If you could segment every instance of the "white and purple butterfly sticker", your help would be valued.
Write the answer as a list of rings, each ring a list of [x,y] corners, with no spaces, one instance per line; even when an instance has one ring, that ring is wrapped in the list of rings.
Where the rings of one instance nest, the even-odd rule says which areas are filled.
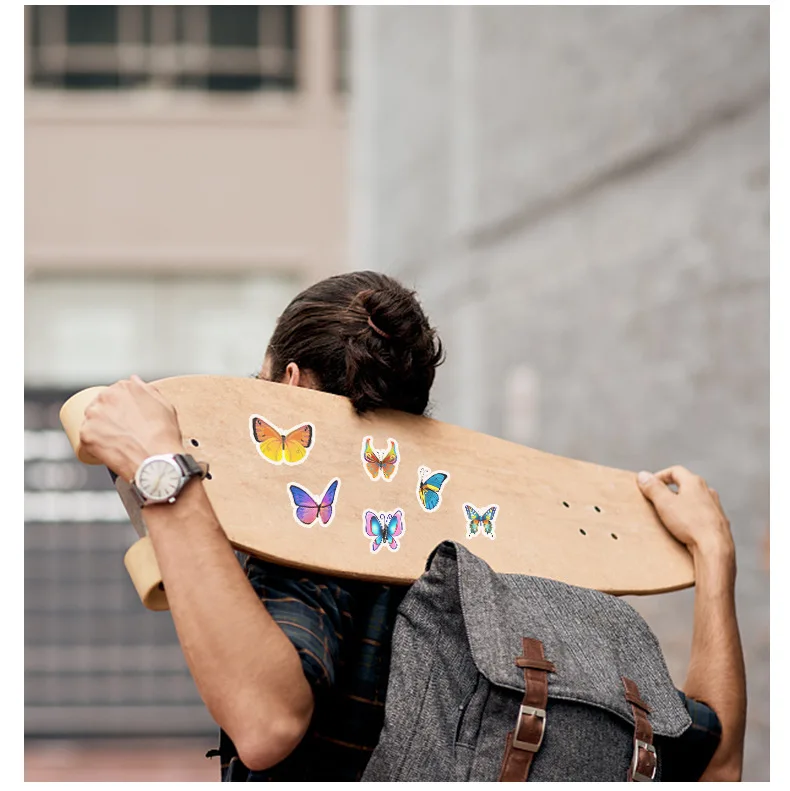
[[[331,522],[335,513],[335,502],[341,479],[334,479],[328,486],[320,499],[298,484],[292,482],[288,484],[288,491],[294,509],[294,520],[303,527],[310,527],[317,521],[326,528]]]
[[[391,551],[397,551],[400,545],[398,539],[405,531],[405,522],[403,512],[400,508],[391,513],[377,513],[370,510],[366,510],[363,517],[364,521],[363,530],[366,536],[372,539],[370,549],[374,553],[384,545]]]

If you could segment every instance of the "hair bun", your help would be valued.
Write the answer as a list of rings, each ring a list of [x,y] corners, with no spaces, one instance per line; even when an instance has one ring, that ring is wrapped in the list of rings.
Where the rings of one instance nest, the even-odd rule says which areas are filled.
[[[367,323],[372,332],[384,340],[388,340],[398,344],[409,345],[416,343],[429,327],[427,320],[417,304],[413,293],[405,289],[398,284],[397,287],[387,287],[374,290],[370,289],[363,291],[358,295],[359,305],[366,313],[368,318]]]

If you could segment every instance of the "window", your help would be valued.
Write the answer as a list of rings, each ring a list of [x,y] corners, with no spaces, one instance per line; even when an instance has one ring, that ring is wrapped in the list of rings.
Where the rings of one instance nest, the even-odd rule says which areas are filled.
[[[111,382],[135,372],[147,379],[195,373],[247,377],[259,368],[277,317],[298,290],[298,281],[286,275],[227,272],[212,274],[130,276],[126,275],[43,275],[28,279],[25,285],[25,384],[34,387],[83,387]]]
[[[295,88],[296,11],[294,6],[31,6],[29,10],[29,59],[30,81],[33,86],[68,89],[123,89],[147,87],[217,91],[247,91]]]

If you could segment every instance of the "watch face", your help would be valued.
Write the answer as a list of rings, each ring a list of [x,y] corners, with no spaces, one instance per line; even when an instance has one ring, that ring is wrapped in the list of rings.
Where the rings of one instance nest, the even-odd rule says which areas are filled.
[[[182,473],[176,462],[168,459],[154,459],[145,464],[140,470],[136,482],[139,489],[148,500],[164,501],[171,497],[177,492],[182,477]]]

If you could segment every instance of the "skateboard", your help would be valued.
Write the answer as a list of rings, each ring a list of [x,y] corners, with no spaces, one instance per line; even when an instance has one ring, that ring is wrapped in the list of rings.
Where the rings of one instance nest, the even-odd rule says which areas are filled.
[[[693,563],[686,549],[669,534],[637,487],[635,473],[554,455],[425,417],[384,410],[357,417],[348,399],[313,390],[253,379],[195,375],[163,379],[152,383],[177,409],[185,450],[210,467],[202,485],[229,540],[236,549],[282,565],[320,573],[400,585],[413,583],[423,572],[431,551],[445,539],[461,542],[498,572],[536,575],[617,595],[661,593],[694,585]],[[128,483],[117,478],[115,486],[140,537],[125,555],[125,565],[144,604],[150,609],[167,609],[167,599],[141,510],[129,493]],[[94,387],[75,394],[63,406],[59,416],[77,457],[85,463],[98,463],[79,446],[79,433],[85,409],[102,388]]]

